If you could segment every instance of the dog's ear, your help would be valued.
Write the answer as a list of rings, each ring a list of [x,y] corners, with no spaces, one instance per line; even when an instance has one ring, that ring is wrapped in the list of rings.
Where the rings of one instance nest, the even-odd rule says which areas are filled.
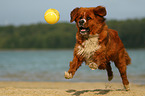
[[[95,15],[104,16],[107,14],[105,7],[99,6],[95,8],[94,7],[94,11],[93,9]]]
[[[70,23],[71,22],[72,22],[76,19],[78,12],[79,9],[81,9],[77,7],[77,9],[76,7],[73,11],[72,10],[70,15],[71,17]]]

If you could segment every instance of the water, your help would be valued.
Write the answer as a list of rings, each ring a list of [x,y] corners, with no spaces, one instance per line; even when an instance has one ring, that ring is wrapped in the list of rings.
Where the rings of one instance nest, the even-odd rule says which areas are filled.
[[[87,66],[83,63],[76,73],[76,74],[73,79],[69,80],[64,79],[64,72],[68,70],[69,68],[69,62],[72,60],[73,56],[73,50],[32,50],[26,51],[0,51],[0,81],[55,81],[64,81],[83,82],[96,82],[96,81],[100,82],[104,81],[105,83],[107,80],[106,70],[97,70],[93,71]],[[145,61],[144,63],[145,55],[145,49],[139,49],[137,50],[127,50],[129,54],[132,59],[132,64],[128,66],[128,71],[127,69],[129,81],[136,83],[138,83],[145,84]],[[121,82],[121,79],[118,71],[112,62],[111,66],[112,64],[114,75],[114,79],[111,81],[114,82]]]

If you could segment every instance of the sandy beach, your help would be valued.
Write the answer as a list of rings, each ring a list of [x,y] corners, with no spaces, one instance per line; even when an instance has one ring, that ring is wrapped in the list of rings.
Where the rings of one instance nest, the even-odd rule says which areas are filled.
[[[145,85],[132,84],[131,82],[130,86],[131,91],[124,91],[121,83],[97,82],[89,83],[91,82],[0,82],[0,96],[145,96]]]

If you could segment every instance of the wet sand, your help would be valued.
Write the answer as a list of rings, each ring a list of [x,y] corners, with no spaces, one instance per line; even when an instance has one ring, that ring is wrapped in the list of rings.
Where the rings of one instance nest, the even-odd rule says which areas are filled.
[[[88,82],[0,82],[0,96],[145,96],[145,85],[132,84],[131,82],[130,87],[131,91],[125,91],[123,88],[123,87],[122,83],[112,83],[106,82],[108,83],[100,82],[92,82],[94,83]]]

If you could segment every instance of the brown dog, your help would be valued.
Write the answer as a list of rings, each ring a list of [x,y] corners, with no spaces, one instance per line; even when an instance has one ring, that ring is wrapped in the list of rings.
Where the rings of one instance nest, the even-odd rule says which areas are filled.
[[[131,60],[126,51],[123,44],[118,35],[117,31],[110,29],[108,29],[108,27],[105,22],[104,16],[106,15],[106,10],[104,7],[100,6],[96,7],[88,8],[75,8],[71,13],[71,18],[70,22],[71,22],[75,21],[77,26],[78,31],[76,34],[76,42],[74,50],[74,57],[72,62],[70,62],[70,68],[67,73],[66,71],[65,74],[65,78],[68,79],[72,79],[77,69],[81,66],[82,62],[85,62],[92,70],[99,69],[107,69],[108,79],[110,82],[113,78],[113,74],[112,69],[109,61],[113,61],[118,69],[120,73],[122,80],[124,86],[126,90],[129,90],[129,82],[127,78],[127,72],[126,74],[127,65],[130,64]]]

